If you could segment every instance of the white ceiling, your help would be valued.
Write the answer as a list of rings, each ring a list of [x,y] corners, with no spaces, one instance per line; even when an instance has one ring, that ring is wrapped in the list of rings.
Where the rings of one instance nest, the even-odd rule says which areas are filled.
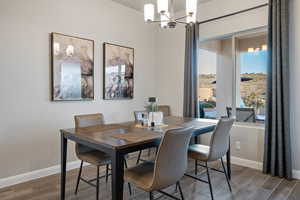
[[[143,12],[143,10],[144,4],[148,3],[152,3],[156,5],[157,0],[111,0],[123,5],[134,9],[139,11]],[[187,0],[173,0],[174,2],[174,10],[175,12],[180,11],[185,9],[185,1]],[[211,0],[198,0],[198,3],[209,1]]]

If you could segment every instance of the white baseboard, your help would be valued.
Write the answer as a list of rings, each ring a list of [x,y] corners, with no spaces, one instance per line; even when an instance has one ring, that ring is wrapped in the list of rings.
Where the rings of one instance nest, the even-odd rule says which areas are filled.
[[[55,174],[60,173],[60,165],[56,165],[51,167],[38,170],[37,170],[30,172],[9,177],[0,179],[0,189],[6,187],[17,184],[44,177]],[[67,164],[67,170],[71,170],[77,168],[79,168],[80,164],[80,162],[78,159],[77,161],[69,162]],[[88,165],[86,162],[85,165]]]
[[[237,157],[231,157],[231,163],[234,164],[239,165],[245,167],[251,168],[253,169],[262,170],[263,164],[260,162],[244,159]]]
[[[240,165],[241,166],[250,168],[260,170],[264,169],[263,168],[263,163],[255,161],[244,159],[236,157],[231,157],[231,160],[232,164]],[[300,170],[293,170],[292,175],[294,179],[299,179],[300,181]]]
[[[0,189],[6,187],[17,184],[44,177],[55,174],[60,173],[60,165],[56,165],[51,167],[38,170],[18,175],[0,179]],[[236,157],[231,157],[231,160],[232,164],[240,165],[241,166],[255,169],[260,170],[262,170],[262,163],[260,162],[244,159]],[[79,168],[80,164],[79,160],[67,163],[67,170],[71,170],[74,169]],[[300,179],[300,170],[293,170],[293,177],[296,179]],[[89,164],[85,163],[84,166],[88,165]]]
[[[300,170],[293,170],[293,178],[298,179],[300,180]]]

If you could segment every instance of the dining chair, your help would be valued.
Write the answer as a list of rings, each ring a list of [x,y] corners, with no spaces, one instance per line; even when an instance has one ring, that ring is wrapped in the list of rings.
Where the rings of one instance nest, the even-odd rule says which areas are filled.
[[[171,115],[171,109],[169,105],[158,105],[158,110],[161,112],[163,112],[163,116],[166,117],[172,116]]]
[[[255,109],[253,108],[236,108],[236,121],[239,122],[248,122],[255,123],[256,121],[256,116]],[[230,107],[225,108],[227,109],[227,117],[231,118],[232,116],[232,108]]]
[[[109,155],[105,153],[85,146],[80,144],[76,143],[75,147],[75,151],[78,158],[81,162],[76,184],[75,195],[77,195],[80,181],[82,181],[90,185],[91,186],[96,187],[96,199],[98,200],[99,198],[99,179],[106,177],[106,183],[108,180],[108,176],[110,176],[109,172],[110,170],[109,166],[111,163],[111,159]],[[82,128],[91,126],[95,126],[104,124],[104,119],[103,114],[99,113],[95,114],[79,115],[74,116],[75,122],[75,128]],[[93,179],[89,180],[87,180],[81,177],[82,170],[84,161],[85,162],[94,165],[97,167],[97,177]],[[99,176],[100,166],[106,166],[106,172],[105,176]],[[131,194],[131,187],[129,183],[128,185],[130,194]],[[127,164],[125,159],[125,167],[127,167]],[[96,185],[92,182],[96,181]]]
[[[188,174],[184,174],[187,176],[195,179],[209,184],[210,193],[212,199],[214,199],[211,181],[210,176],[210,169],[220,172],[225,174],[226,180],[230,191],[232,191],[230,183],[226,169],[223,160],[223,156],[225,156],[229,149],[230,142],[230,131],[232,127],[234,120],[229,118],[221,118],[218,122],[214,131],[211,138],[210,144],[209,146],[198,144],[194,144],[189,146],[188,154],[189,158],[191,158],[197,161],[201,161],[205,163],[205,165],[197,164],[207,169],[206,170],[208,181],[204,180]],[[218,169],[208,167],[208,162],[216,161],[221,160],[223,171]],[[197,170],[197,168],[194,169]]]
[[[176,129],[171,129],[165,132],[160,144],[159,147],[155,162],[144,162],[140,164],[130,168],[126,169],[124,175],[124,179],[130,183],[135,184],[139,188],[149,193],[150,200],[153,200],[153,192],[156,191],[168,196],[174,199],[179,199],[161,190],[175,184],[179,188],[181,199],[184,199],[182,191],[180,184],[180,180],[184,175],[187,169],[187,152],[189,143],[194,130],[193,128],[178,128]]]
[[[172,116],[171,115],[171,110],[169,105],[158,105],[158,111],[163,112],[163,116],[166,117]],[[140,122],[142,120],[143,116],[144,115],[148,115],[148,112],[146,111],[135,111],[134,114],[135,120],[136,122]],[[142,160],[143,162],[143,159],[141,159],[142,151],[143,150],[141,150],[138,155],[137,161],[136,164],[140,164],[138,163]],[[150,156],[151,152],[151,148],[149,149],[148,150],[148,156]],[[156,149],[157,151],[157,148]]]

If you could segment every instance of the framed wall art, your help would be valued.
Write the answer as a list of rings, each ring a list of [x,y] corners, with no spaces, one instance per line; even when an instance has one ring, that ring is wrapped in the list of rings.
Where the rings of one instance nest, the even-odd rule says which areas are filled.
[[[92,100],[94,99],[94,41],[92,40],[76,37],[66,35],[58,33],[52,33],[51,37],[52,77],[52,101],[69,101]]]
[[[108,43],[104,43],[103,45],[104,59],[103,57],[104,65],[104,72],[103,70],[104,77],[104,81],[103,98],[106,100],[130,99],[132,99],[134,94],[134,49],[129,47],[122,46]]]

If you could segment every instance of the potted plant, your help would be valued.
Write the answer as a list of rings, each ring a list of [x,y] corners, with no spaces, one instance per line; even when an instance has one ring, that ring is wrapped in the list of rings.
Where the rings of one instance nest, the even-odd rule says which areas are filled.
[[[155,97],[149,97],[148,102],[148,106],[147,104],[146,108],[149,114],[148,125],[154,127],[152,126],[161,125],[163,122],[163,113],[159,111],[157,103],[157,98]]]

